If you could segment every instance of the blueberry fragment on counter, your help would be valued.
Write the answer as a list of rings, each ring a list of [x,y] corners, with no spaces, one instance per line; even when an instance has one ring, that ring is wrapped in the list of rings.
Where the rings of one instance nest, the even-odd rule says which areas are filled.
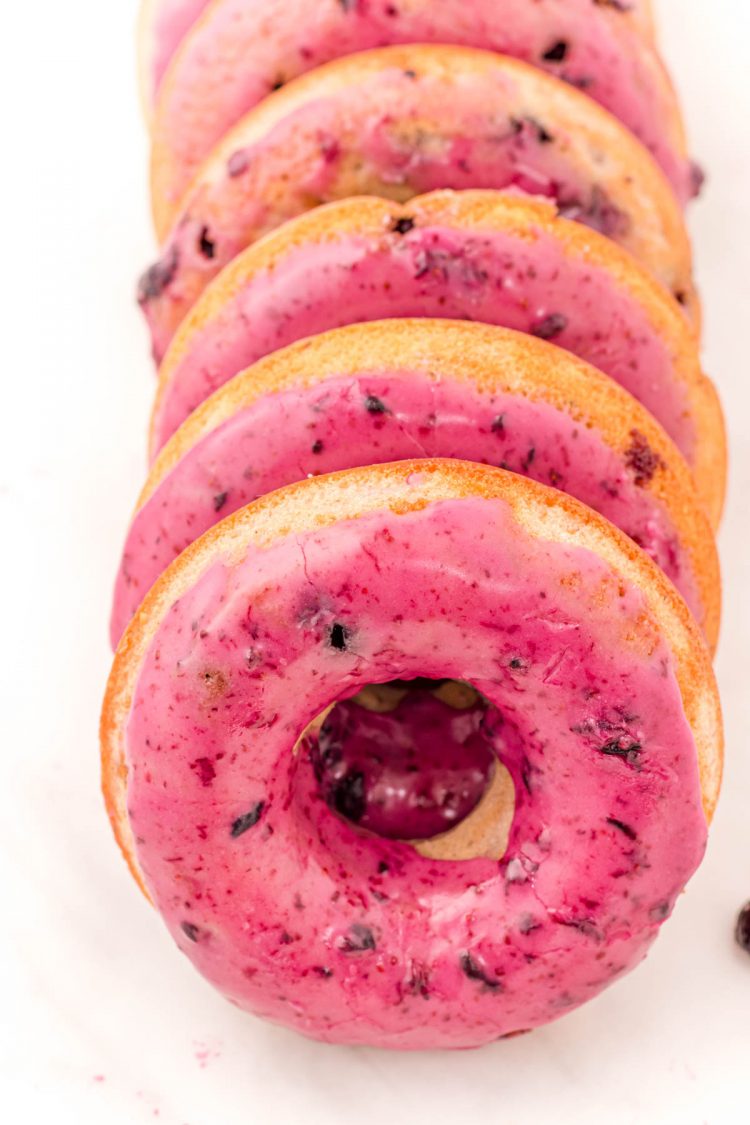
[[[740,948],[746,952],[750,953],[750,902],[748,902],[739,913],[736,924],[735,931],[735,939]]]

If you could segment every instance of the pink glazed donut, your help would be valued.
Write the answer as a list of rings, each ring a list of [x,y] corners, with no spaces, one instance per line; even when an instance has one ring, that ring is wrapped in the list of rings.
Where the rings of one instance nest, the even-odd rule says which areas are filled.
[[[135,876],[157,907],[178,945],[203,975],[236,1005],[323,1041],[405,1048],[472,1047],[547,1023],[587,1000],[640,962],[702,856],[721,773],[721,719],[708,652],[684,603],[653,562],[604,519],[569,497],[515,474],[462,462],[425,460],[359,469],[305,481],[269,495],[219,524],[179,557],[153,589],[120,644],[102,719],[104,785],[113,826]],[[469,841],[448,831],[431,849],[364,830],[328,805],[316,783],[311,722],[369,684],[424,676],[470,682],[486,701],[485,726],[496,756],[495,771],[510,775],[513,809],[507,839],[498,837],[498,808],[479,800]]]
[[[152,456],[199,403],[229,379],[265,355],[304,337],[344,324],[399,316],[450,317],[495,323],[553,341],[604,371],[647,407],[665,429],[692,467],[699,492],[713,525],[717,525],[724,497],[726,450],[722,412],[715,389],[702,372],[696,342],[676,302],[627,253],[600,234],[558,216],[552,204],[519,195],[487,191],[441,192],[413,199],[405,206],[374,198],[348,199],[313,210],[287,223],[237,257],[209,287],[183,323],[163,361],[152,424]]]
[[[698,180],[685,152],[685,141],[676,96],[657,52],[624,17],[621,7],[582,0],[413,0],[316,0],[313,11],[308,0],[215,0],[174,59],[158,96],[152,136],[160,157],[156,192],[176,204],[212,148],[258,102],[293,78],[335,58],[395,43],[446,43],[483,48],[514,57],[541,68],[579,88],[621,120],[651,151],[683,203],[691,196]]]
[[[214,150],[177,209],[155,190],[159,236],[166,239],[160,258],[142,277],[138,295],[152,333],[154,355],[160,359],[176,328],[210,280],[245,247],[286,220],[326,201],[366,193],[402,200],[436,188],[514,188],[518,191],[553,198],[562,213],[601,231],[630,251],[669,290],[680,295],[688,315],[697,322],[697,303],[691,276],[691,253],[681,212],[670,186],[646,149],[613,117],[578,90],[522,62],[475,49],[446,46],[413,46],[386,48],[340,59],[298,78],[251,111]],[[158,178],[159,154],[153,168]]]
[[[654,558],[683,595],[713,650],[716,645],[720,607],[720,581],[714,539],[684,460],[648,412],[605,376],[553,345],[527,335],[476,323],[402,319],[351,325],[300,342],[267,357],[225,385],[185,422],[158,458],[143,491],[126,542],[117,579],[111,629],[113,648],[149,587],[181,551],[214,524],[257,497],[300,479],[346,468],[420,456],[464,459],[501,466],[564,490],[609,518]]]

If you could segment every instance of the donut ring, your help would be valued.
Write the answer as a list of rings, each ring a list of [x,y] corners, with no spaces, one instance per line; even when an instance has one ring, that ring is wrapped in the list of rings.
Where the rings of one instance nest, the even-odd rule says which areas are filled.
[[[444,0],[407,0],[396,7],[388,0],[370,0],[366,5],[330,0],[317,0],[314,20],[310,19],[309,0],[216,0],[177,53],[160,90],[153,126],[153,142],[159,153],[157,195],[177,203],[213,147],[248,112],[267,95],[295,77],[333,59],[390,44],[445,43],[482,48],[521,59],[583,90],[621,121],[651,151],[683,203],[693,194],[694,180],[675,92],[654,47],[612,7],[585,0],[545,0],[544,5],[523,0]]]
[[[551,339],[596,366],[625,387],[655,415],[693,468],[699,492],[714,527],[720,519],[726,479],[726,445],[721,407],[714,387],[701,371],[696,344],[677,305],[630,256],[605,237],[557,215],[551,203],[491,191],[441,192],[413,199],[406,206],[375,198],[348,199],[315,209],[282,226],[237,257],[208,288],[181,326],[162,363],[151,435],[152,456],[205,396],[266,354],[305,336],[348,323],[399,316],[458,317],[495,323]]]
[[[250,112],[214,151],[176,210],[158,190],[160,153],[155,151],[153,197],[160,240],[172,228],[159,260],[141,279],[138,295],[152,333],[154,353],[158,359],[181,321],[210,280],[241,250],[281,222],[322,202],[366,192],[404,200],[432,188],[507,187],[553,196],[563,212],[601,230],[634,254],[670,291],[680,293],[687,313],[696,321],[697,305],[691,277],[690,249],[680,209],[662,172],[639,142],[615,119],[584,94],[526,64],[479,50],[445,46],[411,46],[382,49],[335,61],[295,80]]]
[[[150,593],[119,646],[102,719],[104,786],[114,829],[134,873],[161,912],[174,938],[201,972],[235,1004],[322,1040],[407,1048],[472,1046],[546,1022],[585,1001],[640,961],[701,857],[721,771],[721,716],[708,653],[687,609],[656,565],[607,522],[569,497],[513,474],[460,462],[417,462],[371,467],[305,481],[272,494],[228,518],[181,555]],[[514,780],[516,808],[505,855],[444,861],[423,857],[407,844],[362,834],[317,798],[305,754],[293,754],[297,738],[316,714],[370,681],[444,675],[473,683],[504,718],[498,754]]]
[[[553,345],[519,333],[475,323],[406,319],[350,325],[275,352],[225,385],[187,420],[156,461],[143,492],[126,543],[116,585],[111,634],[114,646],[147,590],[181,550],[214,524],[257,497],[301,478],[341,469],[419,456],[463,459],[498,465],[565,490],[604,515],[648,551],[681,592],[713,649],[716,644],[720,610],[720,579],[714,539],[682,457],[649,413],[611,380]]]

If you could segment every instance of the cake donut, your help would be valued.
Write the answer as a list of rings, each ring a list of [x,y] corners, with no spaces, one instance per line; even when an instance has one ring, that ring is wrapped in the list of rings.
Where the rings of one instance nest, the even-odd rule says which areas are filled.
[[[159,235],[166,238],[159,260],[142,277],[138,295],[152,333],[154,355],[160,359],[173,333],[209,281],[242,249],[285,220],[319,203],[367,192],[401,201],[434,188],[511,188],[553,198],[562,213],[599,230],[629,250],[673,293],[678,293],[693,321],[698,313],[691,275],[690,249],[680,209],[666,179],[647,151],[616,119],[579,91],[522,62],[475,49],[446,46],[387,47],[338,60],[296,79],[246,115],[215,149],[176,210],[157,192],[154,197]],[[158,182],[159,154],[154,161],[154,183]]]
[[[464,459],[500,466],[565,490],[609,518],[650,554],[681,592],[713,648],[717,640],[720,584],[714,539],[683,458],[648,412],[605,376],[551,344],[524,334],[479,324],[420,319],[353,324],[275,352],[226,385],[192,415],[162,452],[146,483],[126,543],[116,585],[111,634],[114,645],[152,583],[182,550],[219,520],[258,497],[301,478],[353,467],[420,456]]]
[[[702,856],[721,771],[721,719],[709,657],[698,628],[674,588],[648,556],[600,516],[565,494],[503,470],[455,461],[422,460],[350,470],[301,482],[269,495],[224,520],[179,556],[148,595],[118,648],[102,719],[104,785],[113,826],[134,875],[156,906],[180,948],[211,983],[240,1007],[324,1041],[406,1048],[475,1046],[546,1023],[590,998],[641,960]],[[478,819],[470,847],[456,850],[449,833],[427,854],[406,841],[367,833],[328,805],[318,791],[307,728],[318,715],[371,683],[448,677],[472,685],[486,702],[485,721],[498,763],[511,777],[515,804],[507,841],[498,841],[492,816]]]
[[[696,343],[675,301],[624,251],[598,233],[557,216],[553,204],[515,194],[486,191],[442,192],[398,204],[375,198],[348,199],[321,207],[285,224],[235,258],[204,293],[178,331],[162,363],[151,434],[152,455],[206,396],[255,360],[298,339],[346,323],[399,316],[451,317],[493,322],[551,340],[582,357],[620,383],[655,415],[691,465],[701,497],[714,526],[718,523],[724,495],[726,452],[722,412],[714,387],[701,371]]]
[[[656,49],[626,20],[618,6],[596,4],[589,0],[546,0],[543,4],[522,0],[407,0],[395,5],[389,0],[350,1],[318,0],[311,20],[309,0],[216,0],[177,53],[161,88],[151,132],[157,157],[155,195],[176,205],[208,154],[241,117],[266,96],[300,74],[332,59],[389,44],[446,43],[483,48],[524,60],[581,89],[621,120],[651,151],[683,203],[693,194],[697,179],[688,157],[676,96]]]

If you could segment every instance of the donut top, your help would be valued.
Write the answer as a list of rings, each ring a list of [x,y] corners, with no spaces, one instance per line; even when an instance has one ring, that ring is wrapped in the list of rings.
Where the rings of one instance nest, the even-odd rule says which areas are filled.
[[[720,582],[713,539],[682,458],[650,416],[610,380],[551,344],[524,335],[476,323],[402,319],[349,326],[298,343],[269,356],[226,385],[189,418],[154,465],[129,532],[118,577],[112,621],[113,644],[155,578],[184,547],[218,520],[255,498],[302,477],[370,463],[394,461],[415,455],[463,458],[502,466],[565,490],[611,519],[645,549],[675,582],[714,647],[716,641]]]
[[[177,326],[211,278],[243,248],[285,220],[326,201],[367,192],[401,200],[437,188],[504,188],[554,198],[563,213],[603,232],[632,252],[670,290],[680,292],[694,321],[698,315],[690,273],[690,251],[680,209],[661,171],[644,148],[613,118],[583,94],[519,61],[468,48],[413,46],[368,52],[333,62],[294,81],[249,113],[214,151],[178,208],[166,211],[162,195],[155,193],[160,238],[168,236],[159,261],[142,277],[139,294],[159,357]]]
[[[547,0],[542,4],[519,0],[404,0],[396,6],[388,0],[343,3],[339,0],[317,0],[314,20],[310,19],[309,0],[253,0],[219,0],[180,50],[160,93],[153,129],[154,146],[158,154],[157,192],[176,204],[209,152],[241,117],[266,96],[300,74],[338,57],[394,43],[449,43],[488,49],[520,58],[581,89],[620,119],[654,154],[682,202],[691,195],[693,184],[676,97],[657,53],[625,19],[619,7],[582,0]]]
[[[718,731],[710,668],[697,633],[659,573],[586,509],[527,481],[473,466],[415,462],[306,482],[244,510],[186,554],[162,583],[121,650],[113,688],[114,742],[126,756],[128,808],[140,872],[172,933],[202,973],[238,1004],[322,1038],[398,1046],[471,1045],[543,1022],[578,1004],[640,959],[703,852],[706,829],[696,762]],[[313,768],[292,751],[301,730],[329,703],[373,680],[443,674],[472,682],[504,716],[502,759],[515,780],[516,808],[506,856],[444,864],[419,855],[402,843],[363,835],[315,796]],[[409,986],[418,965],[424,989]],[[710,766],[704,798],[712,802]]]
[[[209,288],[179,332],[162,365],[152,428],[153,454],[202,399],[257,359],[298,339],[343,324],[396,316],[458,317],[499,324],[545,338],[581,356],[622,384],[656,416],[694,469],[699,490],[714,524],[721,510],[725,476],[725,447],[722,414],[714,388],[701,372],[696,345],[676,305],[629,257],[605,238],[556,216],[553,206],[507,193],[439,192],[410,201],[405,207],[372,198],[342,201],[295,219],[237,258]]]

